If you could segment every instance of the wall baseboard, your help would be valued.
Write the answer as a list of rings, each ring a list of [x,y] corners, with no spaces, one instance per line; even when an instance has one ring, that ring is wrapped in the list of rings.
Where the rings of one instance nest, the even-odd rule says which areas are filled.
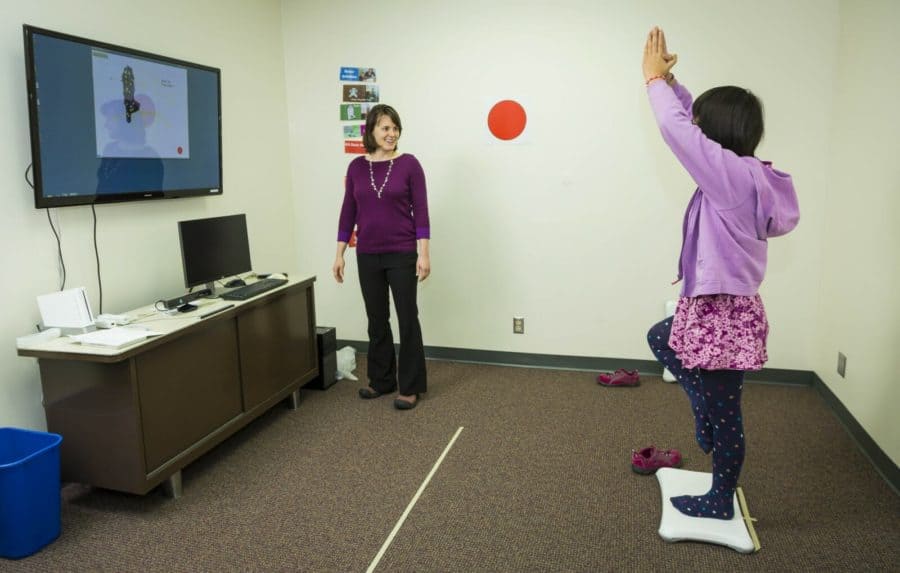
[[[863,453],[896,494],[900,495],[900,468],[878,445],[838,398],[817,374],[812,373],[814,378],[814,387]]]
[[[620,368],[638,370],[641,374],[658,376],[662,374],[662,366],[654,360],[624,359],[613,358],[540,354],[430,346],[425,346],[425,355],[429,359],[547,369],[597,371],[610,371]],[[765,368],[756,372],[748,372],[745,379],[750,382],[805,386],[814,387],[819,394],[881,476],[896,493],[900,496],[900,469],[878,445],[819,377],[812,371]],[[352,346],[360,353],[367,353],[368,341],[343,340],[339,339],[336,347]]]
[[[662,376],[663,367],[656,360],[626,359],[603,357],[542,354],[470,349],[450,347],[425,346],[426,358],[431,359],[522,367],[587,371],[611,371],[621,368],[636,370],[645,375]],[[815,377],[813,372],[782,369],[764,369],[757,372],[748,372],[745,378],[748,381],[807,386],[813,385]],[[367,352],[368,345],[367,341],[345,340],[337,340],[338,347],[351,346],[361,353]],[[399,344],[394,347],[399,350]]]

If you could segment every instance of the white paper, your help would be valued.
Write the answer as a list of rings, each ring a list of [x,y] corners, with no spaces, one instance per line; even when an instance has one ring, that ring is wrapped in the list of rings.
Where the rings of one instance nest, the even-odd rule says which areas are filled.
[[[99,330],[84,334],[70,336],[71,338],[82,344],[89,345],[102,346],[112,348],[120,348],[143,340],[150,336],[157,335],[161,333],[143,329],[118,327],[107,329]]]

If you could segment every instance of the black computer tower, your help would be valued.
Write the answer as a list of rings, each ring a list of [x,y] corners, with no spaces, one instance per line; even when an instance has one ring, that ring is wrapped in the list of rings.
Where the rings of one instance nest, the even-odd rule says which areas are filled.
[[[319,375],[303,386],[304,388],[315,389],[326,389],[335,383],[336,379],[336,331],[334,327],[316,327],[317,338]]]

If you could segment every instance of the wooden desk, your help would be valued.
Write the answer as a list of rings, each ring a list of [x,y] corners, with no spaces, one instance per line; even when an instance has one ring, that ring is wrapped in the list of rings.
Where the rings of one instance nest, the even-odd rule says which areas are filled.
[[[65,337],[18,349],[18,355],[38,358],[48,430],[64,436],[60,449],[62,480],[144,495],[162,482],[171,496],[180,496],[181,469],[286,398],[296,407],[300,387],[318,375],[313,277],[292,281],[247,301],[233,301],[235,306],[201,320],[198,311],[174,317],[164,313],[143,317],[138,323],[164,334],[120,350],[80,345]],[[152,306],[129,313],[139,315],[153,313]]]

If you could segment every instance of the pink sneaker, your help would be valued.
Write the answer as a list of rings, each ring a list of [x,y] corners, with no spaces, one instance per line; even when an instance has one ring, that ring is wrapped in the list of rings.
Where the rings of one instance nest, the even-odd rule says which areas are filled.
[[[619,369],[612,373],[601,373],[597,378],[597,383],[606,386],[635,386],[639,385],[639,375],[637,370],[631,370]]]
[[[632,460],[631,467],[634,472],[644,475],[653,474],[660,468],[665,467],[679,468],[682,464],[682,457],[679,451],[675,449],[665,450],[658,450],[654,446],[650,446],[637,451],[632,450]]]

